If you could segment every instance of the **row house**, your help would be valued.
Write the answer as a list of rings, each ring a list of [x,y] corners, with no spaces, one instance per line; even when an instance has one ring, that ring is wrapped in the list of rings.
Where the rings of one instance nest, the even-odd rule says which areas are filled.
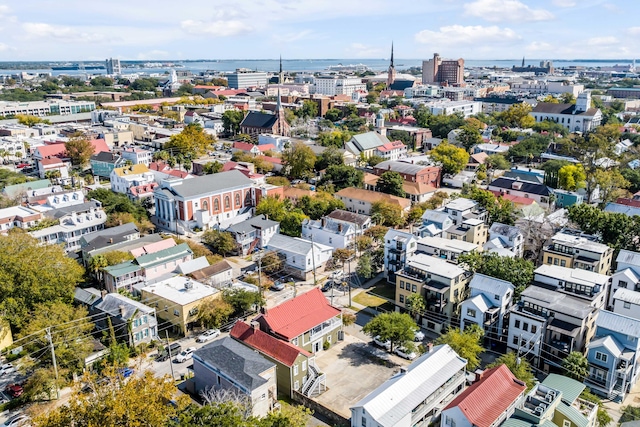
[[[373,167],[373,173],[378,176],[380,176],[386,172],[391,171],[399,173],[405,182],[410,182],[426,184],[436,188],[440,187],[441,175],[441,167],[436,165],[426,165],[414,163],[414,160],[408,159],[401,160],[389,160],[381,162]]]
[[[121,151],[121,155],[125,160],[129,160],[133,165],[142,164],[148,167],[153,160],[153,153],[149,150],[144,149],[137,147],[126,147]]]
[[[505,319],[507,314],[512,306],[515,287],[511,282],[505,281],[478,273],[475,273],[469,284],[469,298],[461,303],[460,318],[460,329],[463,330],[471,325],[477,325],[484,331],[484,335],[491,345],[497,341],[502,340],[506,328]]]
[[[404,232],[399,230],[389,229],[385,235],[384,240],[384,273],[388,282],[395,285],[396,281],[396,273],[404,268],[407,261],[417,251],[417,237],[410,233]]]
[[[499,177],[491,182],[488,187],[488,190],[499,196],[502,195],[520,197],[533,200],[538,203],[541,207],[548,208],[552,206],[551,197],[553,194],[553,190],[544,184],[542,183],[531,182],[518,179],[513,179],[505,177]]]
[[[375,202],[386,202],[393,205],[399,206],[404,213],[408,212],[411,206],[410,200],[396,196],[358,188],[353,187],[349,187],[340,190],[334,194],[334,197],[341,201],[345,204],[346,210],[360,214],[370,215],[372,206]]]
[[[418,252],[421,252],[447,261],[452,263],[457,264],[460,256],[476,252],[481,251],[482,247],[473,243],[460,240],[453,240],[440,237],[433,237],[425,236],[418,240],[417,245]]]
[[[267,215],[259,215],[241,222],[231,225],[226,231],[230,233],[235,239],[237,246],[237,250],[238,255],[246,256],[256,250],[266,247],[269,242],[274,235],[279,234],[280,228],[279,222],[270,220]]]
[[[451,324],[453,318],[457,315],[460,303],[466,298],[467,285],[473,274],[464,269],[441,259],[422,253],[418,253],[407,259],[404,268],[396,273],[396,305],[402,308],[406,308],[407,299],[412,295],[417,294],[423,297],[427,308],[422,315],[422,324],[426,329],[438,333],[444,332]]]
[[[523,257],[524,251],[524,237],[519,227],[503,224],[498,222],[494,222],[489,229],[489,236],[488,240],[483,246],[484,250],[490,252],[494,252],[501,256],[506,256],[518,258]]]
[[[550,286],[539,286],[534,284],[523,291],[520,297],[520,301],[510,309],[507,342],[508,348],[525,356],[532,361],[532,364],[547,372],[551,366],[560,366],[563,359],[572,351],[584,352],[586,345],[591,339],[594,333],[594,322],[598,313],[598,309],[593,301],[566,293],[554,292],[554,288]]]
[[[301,224],[301,237],[322,244],[330,246],[334,249],[341,249],[348,248],[355,244],[358,231],[354,226],[332,221],[330,218],[324,217],[318,220],[314,220],[306,217]]]
[[[393,161],[398,160],[407,156],[407,146],[398,140],[399,141],[392,141],[377,147],[374,151],[374,155],[382,158],[386,161],[388,160]]]
[[[0,233],[6,234],[11,229],[18,228],[26,230],[36,225],[43,218],[43,214],[30,208],[21,206],[7,207],[9,208],[0,209]]]
[[[66,253],[77,252],[81,247],[81,239],[83,235],[103,229],[107,218],[100,202],[93,200],[88,202],[57,209],[50,210],[44,213],[46,218],[57,220],[58,224],[53,226],[30,232],[30,235],[35,238],[42,244],[62,244]]]
[[[402,369],[350,408],[351,412],[351,427],[367,427],[374,426],[397,427],[427,426],[436,421],[442,410],[464,390],[466,378],[466,367],[467,361],[459,356],[448,344],[436,346],[415,360],[408,366]]]
[[[606,275],[579,269],[574,269],[551,265],[540,265],[534,272],[534,284],[549,286],[555,292],[561,292],[584,299],[592,303],[593,306],[599,309],[604,309],[606,306],[606,301],[609,289],[610,277]]]
[[[91,307],[91,313],[97,315],[96,320],[96,327],[98,331],[103,331],[107,334],[112,329],[119,341],[126,342],[131,348],[144,343],[149,343],[154,340],[158,340],[158,327],[155,315],[155,309],[139,302],[126,297],[117,293],[109,293],[101,297],[101,301]]]
[[[566,229],[557,233],[544,245],[542,253],[542,264],[553,265],[570,268],[576,268],[591,271],[602,274],[608,274],[611,268],[614,249],[605,244],[600,243],[596,237],[571,230]]]
[[[616,271],[612,276],[610,298],[608,302],[609,307],[613,306],[613,297],[618,289],[626,289],[638,292],[640,292],[640,253],[621,249],[616,259]]]
[[[589,363],[589,372],[584,382],[593,392],[606,398],[621,402],[638,380],[640,353],[640,320],[629,317],[625,315],[602,310],[596,320],[596,329],[594,338],[587,347],[587,359]]]
[[[110,173],[110,180],[111,190],[117,193],[126,194],[133,199],[132,189],[154,183],[155,179],[154,175],[145,164],[141,164],[134,165],[116,168]]]
[[[614,301],[609,309],[615,313],[620,314],[640,320],[640,292],[628,289],[620,288],[615,291],[612,297]]]
[[[304,281],[313,279],[315,272],[323,271],[324,267],[332,256],[333,252],[333,247],[313,242],[305,239],[286,236],[279,234],[275,234],[269,241],[265,249],[274,251],[282,257],[284,265],[284,271],[294,277]]]
[[[182,234],[194,228],[208,229],[215,226],[224,228],[252,216],[255,198],[253,188],[254,182],[239,171],[234,170],[190,179],[167,179],[161,182],[160,186],[154,190],[154,199],[156,208],[155,219],[158,225],[168,230]]]

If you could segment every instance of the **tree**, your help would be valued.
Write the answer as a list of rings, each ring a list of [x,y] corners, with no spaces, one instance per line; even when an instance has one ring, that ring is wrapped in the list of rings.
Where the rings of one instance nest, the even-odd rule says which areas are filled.
[[[447,138],[449,133],[453,130],[459,128],[466,124],[462,115],[463,114],[457,113],[456,114],[444,115],[429,115],[428,121],[426,126],[419,125],[422,127],[427,127],[431,129],[434,137],[441,138]]]
[[[366,160],[367,165],[373,167],[382,162],[386,160],[382,157],[377,155],[373,155],[369,157]]]
[[[562,362],[562,367],[566,371],[568,376],[578,381],[582,382],[588,374],[589,368],[589,364],[586,358],[582,353],[577,351],[572,351]]]
[[[362,330],[371,336],[380,336],[381,341],[390,341],[391,345],[390,350],[392,351],[396,346],[413,347],[414,334],[418,329],[418,327],[409,314],[396,312],[381,313],[365,324]]]
[[[586,389],[580,394],[580,398],[598,405],[598,408],[596,418],[598,423],[598,427],[607,427],[613,420],[606,409],[603,405],[601,399],[597,396],[591,393]],[[622,408],[623,416],[624,417],[626,408]],[[640,419],[640,410],[638,414],[638,419]],[[626,422],[621,419],[620,422]]]
[[[622,415],[619,421],[621,423],[632,421],[640,420],[640,407],[634,407],[630,405],[629,405],[622,408]]]
[[[283,267],[284,263],[283,259],[279,256],[277,252],[273,251],[269,251],[264,254],[258,261],[262,270],[268,274],[275,274],[281,271]]]
[[[342,118],[342,111],[338,109],[334,108],[331,108],[326,111],[324,118],[332,122],[335,122]]]
[[[530,104],[523,102],[514,104],[507,110],[497,115],[497,120],[509,127],[518,127],[523,129],[530,128],[535,124],[535,119],[528,114],[533,110]]]
[[[530,261],[520,258],[512,258],[508,256],[500,256],[495,253],[483,253],[474,252],[461,255],[458,260],[459,264],[467,265],[468,269],[474,272],[511,282],[515,288],[515,296],[519,295],[533,280],[534,274],[534,263]]]
[[[464,186],[461,195],[466,198],[472,199],[479,203],[482,207],[486,209],[489,215],[489,223],[497,222],[509,225],[513,225],[515,222],[515,208],[512,202],[499,196],[498,198],[491,192],[487,190],[481,189],[475,186]]]
[[[212,390],[204,395],[205,406],[192,405],[180,414],[179,425],[193,427],[298,427],[307,425],[311,413],[309,409],[302,406],[293,406],[286,404],[278,411],[271,412],[262,418],[252,417],[251,412],[251,403],[237,393],[230,393],[226,390]]]
[[[470,151],[473,146],[483,143],[482,137],[478,129],[471,125],[468,124],[461,127],[460,133],[456,136],[456,140],[467,152]]]
[[[48,123],[48,120],[43,119],[39,117],[31,115],[30,115],[19,114],[14,117],[18,120],[18,123],[29,127],[32,127],[37,124],[42,123]]]
[[[60,369],[65,371],[78,372],[83,368],[85,357],[89,355],[93,347],[91,341],[86,339],[86,335],[93,330],[94,326],[89,320],[87,310],[83,308],[75,308],[67,303],[58,301],[40,303],[36,304],[25,321],[25,325],[18,334],[19,338],[30,337],[29,343],[25,346],[30,353],[48,347],[49,343],[44,329],[51,327],[51,336],[55,351],[57,364]],[[51,356],[48,352],[39,356],[39,362],[51,366]]]
[[[331,165],[326,169],[325,174],[321,180],[321,184],[332,184],[336,191],[350,187],[361,187],[364,179],[364,173],[361,171],[351,166],[343,165]]]
[[[169,140],[164,146],[165,149],[172,152],[176,152],[188,157],[199,157],[205,154],[211,147],[214,144],[215,140],[210,134],[206,133],[202,127],[197,123],[191,123],[184,128],[179,134],[172,135]]]
[[[107,259],[101,254],[97,254],[89,259],[88,268],[93,274],[96,279],[100,280],[99,273],[101,273],[103,269],[109,266]]]
[[[109,251],[95,256],[103,258],[107,265],[108,266],[116,265],[126,261],[134,260],[134,256],[129,252],[113,250],[114,251]]]
[[[456,146],[445,141],[444,141],[432,150],[431,150],[430,155],[433,160],[441,164],[443,169],[443,173],[454,175],[463,170],[468,163],[470,155],[465,149],[457,147]]]
[[[568,191],[576,191],[577,189],[584,188],[586,184],[586,175],[584,169],[581,164],[570,164],[566,165],[559,169],[558,174],[558,183],[559,187]]]
[[[262,199],[261,199],[256,208],[256,215],[267,215],[271,219],[278,222],[281,222],[292,208],[291,203],[288,199],[282,200],[278,197],[274,196],[268,196]]]
[[[558,98],[550,94],[546,96],[542,99],[543,104],[544,103],[549,103],[558,104],[559,102]]]
[[[0,311],[5,319],[9,321],[14,332],[24,327],[30,315],[40,303],[52,303],[57,302],[72,303],[75,286],[82,280],[83,270],[75,260],[68,258],[61,247],[57,245],[40,245],[38,241],[27,234],[19,233],[14,233],[7,236],[0,236]]]
[[[634,237],[640,235],[640,216],[628,216],[622,213],[606,212],[595,206],[584,204],[570,206],[568,218],[587,234],[597,234],[601,236],[602,242],[612,247],[616,250],[625,249],[633,251],[640,251],[640,242]]]
[[[625,191],[623,189],[627,188],[630,184],[622,175],[618,169],[604,170],[596,168],[594,178],[595,183],[599,189],[599,195],[600,205],[603,206],[608,202],[612,201],[623,195]]]
[[[323,170],[332,165],[344,165],[344,158],[343,154],[336,146],[330,145],[318,156],[315,165],[315,170],[319,171]]]
[[[192,84],[188,83],[184,83],[178,88],[177,93],[178,96],[183,96],[192,95],[193,93],[194,87]]]
[[[300,209],[303,213],[312,219],[317,220],[329,214],[337,209],[344,209],[345,207],[343,202],[333,197],[328,193],[320,191],[315,194],[315,196],[304,196],[299,199],[296,205],[296,208]]]
[[[311,100],[304,100],[303,103],[302,108],[298,111],[300,111],[300,116],[306,118],[313,118],[318,117],[318,104],[315,102]]]
[[[229,303],[221,299],[217,299],[209,298],[200,303],[198,307],[197,319],[200,324],[207,329],[212,328],[218,328],[223,325],[234,311],[234,307]]]
[[[211,248],[213,252],[224,256],[236,249],[237,243],[233,236],[230,232],[215,230],[206,230],[203,235],[201,239],[203,243],[207,244]]]
[[[280,224],[280,230],[282,234],[287,235],[293,237],[301,237],[302,223],[303,221],[308,218],[304,213],[297,209],[287,213],[287,214],[283,219]]]
[[[219,162],[215,161],[214,161],[206,163],[203,167],[203,173],[206,174],[213,174],[221,172],[223,168],[223,164]]]
[[[95,87],[98,87],[113,86],[114,81],[111,78],[103,76],[96,76],[91,79],[90,84]]]
[[[316,162],[316,158],[315,154],[311,148],[302,142],[296,142],[283,152],[282,159],[286,171],[286,175],[292,178],[297,179],[306,178],[312,175],[313,168]]]
[[[259,292],[254,292],[239,288],[226,288],[222,294],[223,301],[228,303],[235,309],[234,314],[239,314],[247,312],[254,307],[261,306],[265,303]]]
[[[232,109],[224,112],[222,116],[223,126],[225,132],[232,135],[239,133],[240,129],[240,124],[244,118],[244,114],[241,110]]]
[[[419,316],[425,311],[426,307],[424,297],[420,294],[416,293],[412,293],[412,294],[406,297],[405,304],[406,309],[417,322]]]
[[[317,140],[318,144],[326,147],[333,146],[337,148],[343,148],[344,144],[350,140],[352,136],[350,132],[346,130],[332,129],[332,130],[318,133]]]
[[[503,364],[506,365],[514,376],[526,384],[528,390],[532,388],[536,383],[536,379],[533,373],[530,363],[524,358],[519,358],[515,352],[508,352],[500,356],[491,364],[486,367],[490,369],[499,366]]]
[[[499,154],[494,154],[488,156],[485,163],[489,169],[508,170],[510,169],[511,165],[507,159],[503,155]]]
[[[372,237],[377,243],[383,242],[385,236],[389,229],[390,228],[380,225],[374,225],[365,230],[364,235],[367,236]]]
[[[562,94],[561,93],[560,100],[565,104],[575,104],[576,102],[576,98],[572,93],[566,92]]]
[[[403,188],[404,181],[402,176],[398,172],[392,171],[387,171],[382,174],[378,180],[376,185],[377,191],[384,193],[389,194],[400,197],[405,197],[405,192]]]
[[[394,227],[401,225],[404,221],[403,216],[403,211],[399,204],[382,201],[377,201],[372,204],[370,212],[372,219],[379,225]]]
[[[158,85],[158,80],[154,78],[138,78],[131,83],[130,88],[134,90],[140,91],[155,92],[155,90]]]
[[[151,371],[147,371],[141,376],[133,375],[125,380],[120,376],[114,368],[105,369],[107,381],[98,381],[96,377],[88,375],[84,377],[84,384],[90,384],[91,393],[83,393],[78,386],[70,398],[68,404],[59,406],[48,410],[33,418],[32,422],[33,427],[82,426],[102,426],[106,427],[125,426],[165,426],[174,425],[173,421],[182,413],[189,403],[189,399],[185,396],[175,396],[175,387],[172,381],[162,378],[155,377]]]
[[[450,328],[434,342],[438,345],[443,344],[447,344],[461,357],[467,360],[467,370],[472,371],[477,368],[480,364],[479,354],[484,350],[480,343],[484,333],[479,326],[474,324],[466,328],[463,332],[458,328]]]
[[[366,279],[373,277],[374,273],[372,267],[371,257],[367,251],[360,256],[356,269],[356,273]]]
[[[76,166],[85,167],[89,162],[90,157],[94,154],[95,148],[87,137],[83,135],[77,135],[72,137],[65,143],[66,155],[70,158],[73,165]]]

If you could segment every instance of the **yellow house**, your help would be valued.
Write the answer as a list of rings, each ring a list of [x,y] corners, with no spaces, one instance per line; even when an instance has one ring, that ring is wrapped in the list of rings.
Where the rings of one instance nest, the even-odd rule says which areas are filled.
[[[192,329],[197,321],[198,307],[204,301],[221,297],[221,293],[216,289],[184,276],[175,276],[145,287],[141,289],[141,302],[151,307],[155,307],[159,325],[166,327],[167,323],[171,323],[175,331],[183,334]]]
[[[609,274],[611,267],[614,249],[600,242],[594,237],[575,232],[565,232],[556,233],[543,248],[542,259],[543,264],[586,270],[601,274]]]
[[[9,324],[4,320],[0,320],[0,352],[13,344],[12,333]]]

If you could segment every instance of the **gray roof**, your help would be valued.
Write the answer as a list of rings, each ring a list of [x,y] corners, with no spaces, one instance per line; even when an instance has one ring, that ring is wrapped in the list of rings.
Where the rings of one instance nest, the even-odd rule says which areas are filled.
[[[640,208],[611,202],[610,202],[605,205],[604,212],[622,213],[628,216],[632,216],[639,215],[640,217]]]
[[[521,234],[519,227],[503,224],[498,222],[494,222],[491,226],[489,230],[490,235],[495,233],[501,235],[514,238]]]
[[[144,304],[126,297],[117,293],[107,293],[100,303],[95,306],[95,309],[126,320],[133,317],[137,312],[146,313],[153,313],[154,309]],[[122,315],[121,308],[124,312]]]
[[[529,182],[501,177],[492,181],[490,184],[491,187],[496,187],[498,188],[512,190],[513,188],[513,184],[517,182],[521,183],[521,188],[516,191],[544,196],[548,196],[552,194],[550,188],[543,184],[535,182]]]
[[[79,303],[88,305],[92,305],[98,302],[101,298],[101,292],[93,287],[88,288],[84,288],[76,287],[74,294],[74,300]]]
[[[121,242],[110,245],[99,247],[94,249],[88,248],[82,250],[85,252],[93,256],[98,254],[116,250],[120,251],[127,252],[133,249],[136,249],[150,243],[154,243],[163,240],[161,234],[153,234],[142,236],[138,239],[121,241]]]
[[[176,267],[175,272],[182,274],[189,274],[195,271],[208,267],[210,264],[205,256],[200,256],[202,257],[196,258],[191,260],[180,264]]]
[[[553,373],[548,375],[542,383],[542,384],[551,388],[562,392],[562,400],[567,402],[570,404],[575,401],[586,387],[583,383],[574,379]]]
[[[550,290],[536,285],[532,285],[525,289],[521,295],[521,300],[526,300],[555,312],[559,312],[578,319],[583,319],[596,309],[591,306],[589,302],[575,297]]]
[[[450,215],[443,211],[433,210],[425,210],[421,218],[423,221],[427,221],[440,224],[444,223],[447,219],[451,219]]]
[[[480,291],[485,292],[489,295],[496,295],[504,296],[508,292],[513,293],[514,285],[510,282],[485,275],[477,273],[475,273],[469,284],[469,289],[476,289]]]
[[[276,367],[275,363],[271,362],[252,349],[229,337],[216,340],[197,350],[194,354],[194,358],[218,369],[223,373],[234,379],[237,383],[250,390],[254,390],[268,381],[259,375],[267,370]]]
[[[252,185],[253,181],[245,176],[241,171],[234,170],[196,177],[191,179],[184,180],[178,185],[174,185],[170,191],[181,197],[188,198],[203,194],[217,192],[238,187],[247,187]]]
[[[276,221],[271,220],[265,215],[259,215],[236,224],[231,225],[227,230],[238,234],[249,233],[257,229],[261,229],[270,228],[280,224]]]
[[[619,314],[604,310],[601,310],[596,320],[596,327],[599,328],[605,329],[622,334],[634,337],[640,337],[640,320],[635,319]]]
[[[99,237],[110,237],[121,236],[132,234],[138,232],[137,226],[132,221],[131,223],[127,223],[113,227],[86,234],[82,236],[82,240],[86,243],[90,243],[95,239]]]
[[[312,241],[304,239],[286,236],[279,234],[275,234],[270,240],[267,246],[269,249],[280,250],[287,252],[294,253],[306,256],[311,250]],[[318,250],[326,249],[327,250],[332,249],[331,247],[319,244],[314,242],[314,247]]]
[[[370,217],[366,215],[355,213],[340,209],[337,209],[326,216],[335,220],[356,224],[361,227],[370,221]]]
[[[530,182],[535,183],[542,183],[544,182],[543,178],[539,176],[521,172],[515,171],[506,171],[502,176],[506,178],[514,179],[518,179],[522,181]]]
[[[377,164],[374,169],[382,171],[394,171],[402,174],[415,175],[422,171],[430,166],[415,164],[410,161],[404,160],[387,160],[389,161],[384,161]]]
[[[622,263],[629,264],[640,267],[640,253],[627,250],[621,249],[616,259],[616,263]]]
[[[86,202],[80,204],[63,207],[57,209],[53,209],[45,212],[44,215],[50,218],[60,219],[61,218],[72,213],[85,212],[89,211],[92,208],[101,208],[100,202],[93,200],[92,201]]]
[[[351,141],[358,149],[358,151],[364,151],[376,148],[389,142],[390,142],[387,137],[377,133],[377,132],[372,131],[361,134],[353,135]]]
[[[588,345],[588,350],[597,348],[602,347],[606,348],[614,357],[618,358],[624,351],[624,346],[620,343],[614,338],[610,335],[605,336],[597,339],[593,339]]]
[[[418,238],[416,236],[410,233],[397,230],[393,229],[389,229],[385,235],[384,239],[386,240],[399,239],[403,241],[416,240],[417,242]]]
[[[51,186],[51,181],[48,179],[41,179],[43,180],[28,181],[24,183],[9,185],[3,188],[2,192],[8,196],[6,197],[12,198],[16,197],[30,190],[45,188]]]
[[[423,401],[441,387],[455,374],[463,369],[468,361],[462,359],[449,345],[445,344],[434,347],[431,351],[419,357],[406,368],[406,372],[400,372],[396,374],[360,401],[353,406],[357,408],[364,408],[378,424],[386,426],[395,425]]]

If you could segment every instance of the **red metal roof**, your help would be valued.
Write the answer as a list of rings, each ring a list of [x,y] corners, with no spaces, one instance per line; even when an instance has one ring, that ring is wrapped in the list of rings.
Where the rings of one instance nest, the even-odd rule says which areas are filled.
[[[263,318],[273,332],[289,340],[297,337],[316,326],[337,316],[340,315],[341,311],[331,306],[319,288],[316,287],[312,290],[296,297],[268,310],[265,314],[261,314],[258,318]]]
[[[497,367],[484,371],[480,380],[472,385],[459,395],[444,409],[445,411],[451,408],[458,407],[473,426],[480,427],[490,427],[520,395],[527,388],[524,383],[516,379],[506,365],[503,364]]]
[[[266,333],[243,322],[237,322],[230,332],[230,336],[263,353],[279,361],[288,366],[292,366],[300,353],[310,358],[310,353],[287,342],[278,339]]]

